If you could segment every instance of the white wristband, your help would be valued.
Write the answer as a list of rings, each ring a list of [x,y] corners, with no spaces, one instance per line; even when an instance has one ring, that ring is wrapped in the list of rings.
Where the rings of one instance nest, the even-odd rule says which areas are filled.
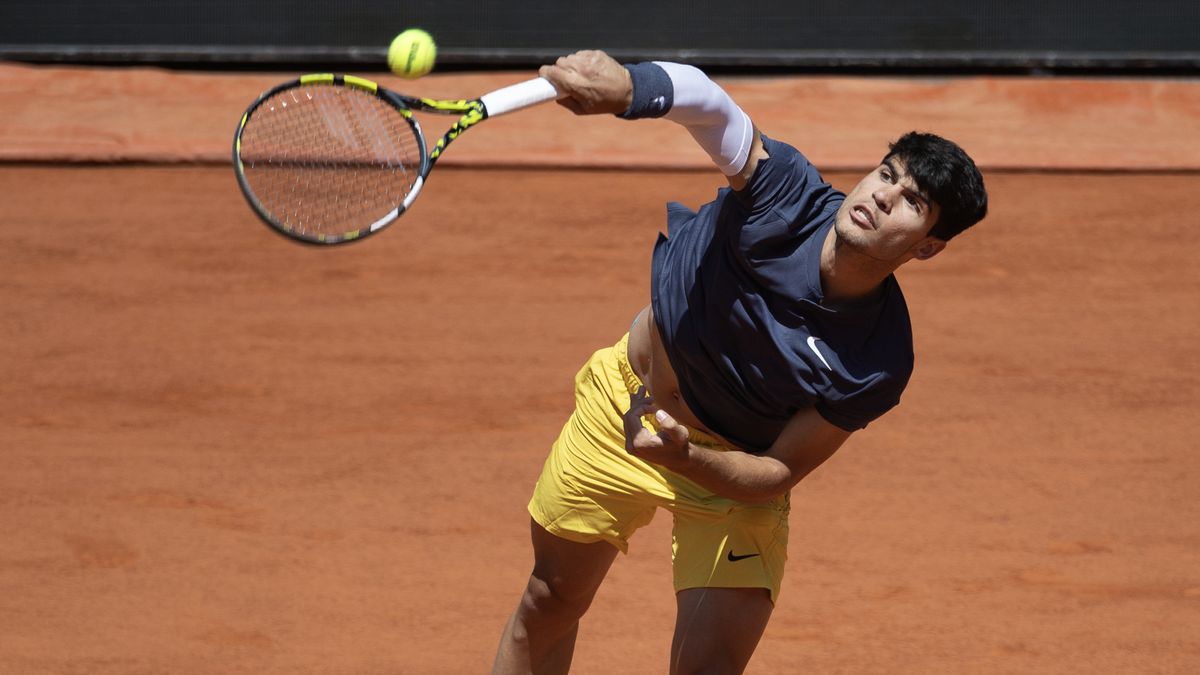
[[[749,117],[725,91],[695,67],[669,62],[654,62],[668,74],[673,84],[673,105],[664,117],[686,127],[697,142],[710,156],[722,173],[729,176],[739,173],[745,166],[753,139],[753,125]]]

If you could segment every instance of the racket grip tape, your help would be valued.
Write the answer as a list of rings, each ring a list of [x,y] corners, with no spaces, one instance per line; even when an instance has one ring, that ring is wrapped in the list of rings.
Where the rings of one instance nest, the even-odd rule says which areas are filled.
[[[554,86],[546,79],[539,77],[524,82],[502,88],[484,95],[480,99],[483,104],[488,117],[494,117],[519,110],[555,99],[559,95]]]

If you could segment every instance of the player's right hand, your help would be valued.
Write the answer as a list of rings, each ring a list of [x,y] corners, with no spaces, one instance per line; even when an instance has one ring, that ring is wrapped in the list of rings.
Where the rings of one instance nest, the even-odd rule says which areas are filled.
[[[628,70],[603,51],[588,50],[561,57],[552,65],[541,66],[538,74],[552,83],[561,94],[556,102],[579,115],[592,114],[620,114],[628,109],[632,101],[632,83]]]

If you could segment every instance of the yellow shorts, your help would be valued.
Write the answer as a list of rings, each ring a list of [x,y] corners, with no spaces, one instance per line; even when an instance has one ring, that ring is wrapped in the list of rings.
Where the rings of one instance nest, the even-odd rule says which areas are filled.
[[[658,507],[673,512],[673,566],[675,591],[704,587],[767,588],[774,602],[779,591],[787,555],[789,497],[785,494],[766,504],[748,504],[722,497],[679,475],[630,455],[625,449],[622,416],[630,407],[630,394],[642,385],[627,361],[627,334],[614,347],[597,351],[576,375],[576,408],[554,444],[527,509],[535,521],[548,531],[567,540],[583,543],[606,541],[626,553],[632,533],[650,521]],[[723,450],[714,438],[692,431],[691,442]],[[655,432],[652,416],[645,417],[642,423]]]

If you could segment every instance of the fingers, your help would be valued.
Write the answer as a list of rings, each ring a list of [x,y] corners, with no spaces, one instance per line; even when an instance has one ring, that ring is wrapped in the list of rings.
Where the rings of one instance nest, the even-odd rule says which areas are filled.
[[[539,75],[552,83],[560,93],[574,94],[585,84],[588,78],[586,72],[586,64],[580,56],[583,53],[577,53],[569,56],[559,57],[553,65],[544,65],[539,70]]]
[[[642,384],[642,386],[637,388],[636,392],[629,395],[629,405],[641,404],[654,405],[654,396],[650,394],[650,390],[646,388],[646,384]]]
[[[578,52],[558,58],[554,64],[542,66],[538,74],[552,83],[560,93],[559,104],[577,114],[621,113],[628,107],[633,88],[627,72],[621,65],[604,52],[595,50]]]
[[[560,93],[556,103],[577,115],[587,114],[583,106],[574,94],[574,88],[576,84],[574,73],[562,65],[563,59],[561,57],[555,65],[544,65],[539,70],[539,76],[551,82]]]
[[[630,394],[630,407],[623,417],[626,440],[626,449],[632,453],[638,454],[640,450],[662,447],[663,445],[686,446],[690,435],[688,429],[676,421],[671,415],[657,408],[652,397],[648,392],[647,388],[643,385]],[[653,414],[659,430],[657,434],[652,433],[642,424],[642,417]]]
[[[689,460],[690,447],[688,439],[689,435],[687,428],[679,424],[667,412],[655,409],[651,400],[643,387],[631,394],[631,407],[624,417],[626,451],[634,457],[674,470],[682,470]],[[653,412],[659,430],[655,433],[644,424],[640,414]]]
[[[658,410],[655,414],[655,419],[660,430],[660,436],[665,434],[668,439],[675,443],[686,443],[690,435],[688,429],[684,426],[679,424],[676,420],[663,410]]]
[[[658,448],[662,446],[662,439],[652,433],[644,427],[640,426],[636,430],[627,431],[625,438],[625,448],[627,452],[636,456],[641,456],[647,450]]]
[[[630,394],[630,408],[623,414],[623,423],[626,440],[626,449],[632,451],[635,444],[649,434],[642,422],[642,417],[653,413],[655,409],[652,398],[646,393],[646,389],[643,385],[636,391]]]

